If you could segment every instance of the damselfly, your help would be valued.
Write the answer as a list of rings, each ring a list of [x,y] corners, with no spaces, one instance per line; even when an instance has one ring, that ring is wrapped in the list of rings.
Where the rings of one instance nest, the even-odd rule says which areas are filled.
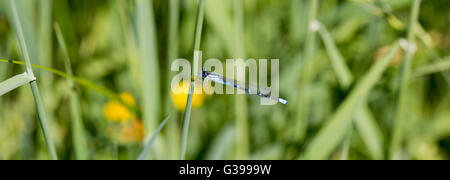
[[[230,80],[219,75],[208,72],[206,70],[202,70],[202,74],[201,75],[203,80],[209,80],[218,83],[228,86],[238,89],[242,90],[249,94],[253,94],[257,95],[261,97],[267,98],[271,100],[278,101],[278,102],[286,105],[288,102],[287,100],[280,98],[271,96],[270,94],[265,94],[255,88],[249,88],[241,86],[238,82],[234,80]]]

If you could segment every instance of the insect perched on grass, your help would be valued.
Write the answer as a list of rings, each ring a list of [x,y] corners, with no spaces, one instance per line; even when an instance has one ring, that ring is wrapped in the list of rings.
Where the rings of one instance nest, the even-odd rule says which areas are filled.
[[[257,95],[261,97],[267,98],[271,100],[277,101],[280,103],[287,105],[288,101],[284,99],[278,97],[274,97],[269,94],[265,94],[255,88],[249,88],[240,86],[238,81],[228,79],[216,74],[211,73],[203,69],[201,75],[202,79],[206,82],[211,81],[218,83],[238,89],[242,90],[249,94],[252,94]],[[266,91],[269,92],[271,91]]]

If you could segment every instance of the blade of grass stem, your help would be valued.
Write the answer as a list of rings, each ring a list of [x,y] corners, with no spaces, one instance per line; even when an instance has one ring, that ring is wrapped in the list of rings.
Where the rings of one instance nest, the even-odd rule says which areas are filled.
[[[353,77],[348,67],[346,66],[345,61],[338,49],[334,41],[325,26],[321,25],[319,30],[319,34],[323,41],[326,47],[327,53],[329,54],[333,68],[337,75],[339,81],[342,87],[346,89],[350,86],[353,81]]]
[[[244,95],[235,95],[235,103],[236,127],[237,131],[236,140],[236,153],[235,160],[245,160],[249,158],[250,150],[250,143],[248,121],[248,116],[247,97]],[[235,51],[234,49],[236,59],[245,59],[245,55],[244,38],[244,2],[241,0],[234,0],[235,31],[234,35],[235,39]],[[245,79],[245,73],[242,77],[237,77],[237,79]]]
[[[416,26],[418,19],[420,8],[421,0],[414,0],[412,6],[410,14],[410,18],[408,28],[408,48],[403,62],[402,67],[400,74],[400,89],[399,93],[397,111],[394,124],[393,134],[390,145],[389,154],[389,159],[395,159],[398,152],[401,147],[404,126],[405,116],[407,109],[407,87],[409,83],[410,73],[412,61],[416,50],[414,46],[416,46],[415,40]]]
[[[440,58],[438,53],[431,47],[430,47],[429,43],[426,43],[425,37],[429,37],[430,36],[425,30],[421,24],[420,22],[416,22],[416,31],[415,35],[423,46],[424,46],[426,51],[431,55],[434,60],[438,62],[442,61],[442,59]],[[386,12],[391,26],[395,28],[396,27],[400,27],[399,30],[404,30],[406,29],[406,25],[400,20],[391,12]],[[381,13],[374,13],[376,16],[383,17],[385,16],[384,12],[382,9],[375,5],[369,4],[365,4],[367,5]],[[450,73],[448,72],[439,72],[442,74],[446,81],[449,86],[450,84]],[[378,1],[382,4],[386,5],[386,2],[382,1]]]
[[[298,106],[297,104],[298,111],[294,133],[293,138],[294,141],[303,141],[306,135],[306,130],[308,122],[310,109],[310,93],[308,88],[310,88],[311,80],[312,79],[310,71],[312,68],[312,63],[315,52],[316,46],[316,36],[317,32],[312,27],[313,23],[316,21],[319,7],[319,0],[310,0],[309,3],[309,10],[307,24],[307,29],[305,47],[302,65],[300,72],[300,89],[298,97]]]
[[[172,62],[176,59],[179,54],[179,35],[178,37],[179,29],[180,0],[169,0],[169,17],[168,48],[167,53],[168,57],[167,78],[166,82],[167,82],[166,86],[169,90],[171,85],[170,86],[171,79],[174,75],[174,72],[170,70]],[[179,127],[177,121],[170,121],[168,124],[168,139],[167,144],[170,148],[170,158],[176,160],[174,159],[178,159],[180,152],[180,136]],[[167,93],[165,103],[166,101],[166,113],[173,115],[173,119],[178,119],[178,115],[177,111],[171,102],[170,93]]]
[[[111,99],[112,100],[120,100],[119,96],[114,92],[110,90],[97,85],[89,80],[78,77],[71,75],[68,74],[59,70],[54,69],[39,65],[33,64],[31,64],[32,67],[46,71],[62,77],[65,78],[73,80],[73,81],[81,86],[82,86],[95,91]],[[0,59],[0,62],[9,63],[19,65],[25,65],[25,63],[21,61],[10,60]]]
[[[419,67],[413,71],[412,79],[413,78],[415,78],[424,76],[432,74],[437,73],[448,71],[450,70],[450,57],[447,57],[438,62],[427,65],[426,65]]]
[[[189,132],[190,118],[191,114],[192,102],[194,92],[194,88],[195,82],[191,82],[190,85],[188,97],[186,107],[184,114],[183,124],[182,128],[181,143],[180,148],[181,146],[180,159],[181,160],[185,160],[186,158],[186,154],[187,144]]]
[[[235,139],[236,134],[235,129],[233,125],[226,125],[219,131],[218,135],[214,138],[213,143],[208,149],[206,154],[205,157],[206,160],[219,160],[228,159],[227,155],[232,154],[228,151],[231,151],[231,147],[237,143],[235,143],[236,137]]]
[[[136,4],[137,10],[137,34],[139,46],[141,73],[142,82],[141,85],[142,90],[141,90],[143,102],[143,117],[144,127],[146,134],[156,128],[157,122],[159,118],[160,96],[159,64],[158,61],[156,31],[153,10],[153,1],[147,0],[137,0]]]
[[[40,121],[41,126],[47,146],[51,159],[56,160],[58,159],[49,126],[47,120],[45,109],[39,91],[36,81],[35,80],[30,83],[35,103]],[[33,74],[30,58],[26,44],[17,10],[15,0],[10,0],[10,6],[12,11],[14,22],[16,29],[21,48],[25,61],[27,72],[31,79],[35,79],[34,72]]]
[[[418,35],[417,36],[418,38],[421,43],[425,48],[431,55],[433,59],[436,63],[436,65],[441,64],[442,66],[442,68],[435,69],[439,71],[436,72],[442,73],[441,74],[444,78],[449,86],[450,86],[450,72],[446,71],[445,70],[446,64],[445,60],[447,59],[445,58],[441,58],[437,52],[431,47],[426,43],[422,36]],[[429,73],[425,71],[421,73]],[[430,70],[432,69],[427,69]],[[438,70],[441,69],[443,70]],[[424,70],[426,70],[425,68]]]
[[[305,7],[306,1],[291,0],[290,19],[290,37],[296,41],[303,41],[305,32],[305,24],[306,18],[304,18],[306,15],[304,11]]]
[[[71,117],[72,133],[73,143],[75,150],[75,158],[78,160],[88,160],[88,155],[87,144],[84,127],[81,110],[81,107],[79,98],[74,81],[70,79],[67,79],[70,89],[70,95]],[[61,50],[64,56],[64,62],[66,71],[68,75],[73,75],[70,59],[65,42],[63,35],[58,24],[55,23],[54,27]]]
[[[51,22],[53,10],[52,4],[52,0],[41,0],[39,5],[40,9],[39,12],[40,14],[39,19],[40,31],[39,29],[40,37],[39,35],[40,41],[40,52],[42,63],[42,65],[47,67],[51,67],[52,55],[52,24]],[[45,75],[45,79],[48,79],[45,81],[50,81],[45,83],[47,85],[51,85],[51,81],[52,77],[50,76]]]
[[[384,139],[381,130],[368,106],[367,102],[363,102],[365,103],[357,111],[354,117],[355,125],[362,139],[370,154],[373,159],[378,160],[383,159],[384,153]]]
[[[2,96],[7,93],[17,88],[29,83],[35,79],[30,78],[30,76],[26,73],[22,73],[24,74],[17,75],[11,78],[0,83],[0,96]]]
[[[364,102],[361,108],[358,109],[354,117],[354,121],[357,129],[363,140],[373,159],[381,159],[383,156],[383,140],[380,129],[375,120],[366,102]],[[353,83],[354,79],[343,57],[339,51],[335,42],[324,25],[320,26],[319,34],[325,45],[328,54],[331,59],[335,73],[339,81],[342,88],[347,89]]]
[[[311,159],[327,159],[333,151],[343,139],[346,133],[351,126],[351,120],[354,114],[355,109],[362,103],[372,89],[380,79],[383,73],[387,68],[392,59],[397,52],[399,47],[398,43],[395,43],[388,54],[376,63],[360,81],[345,100],[339,107],[338,109],[307,147],[305,154],[300,158]]]
[[[189,92],[186,107],[184,114],[182,132],[181,143],[180,160],[185,160],[186,158],[187,141],[188,139],[190,119],[191,113],[192,101],[194,93],[195,87],[196,82],[198,78],[198,76],[196,72],[196,67],[200,62],[199,56],[196,56],[195,53],[200,50],[201,39],[204,17],[204,0],[200,0],[198,6],[198,11],[195,30],[194,39],[194,54],[192,76],[195,77],[195,80],[191,82],[189,88]]]
[[[143,150],[137,159],[140,160],[145,160],[147,159],[151,149],[156,139],[160,132],[164,127],[167,123],[169,119],[169,116],[165,118],[165,119],[156,130],[153,134],[151,138],[146,142]]]
[[[352,138],[352,130],[351,127],[346,138],[345,137],[345,141],[342,147],[342,151],[340,156],[340,160],[349,160],[350,147]]]

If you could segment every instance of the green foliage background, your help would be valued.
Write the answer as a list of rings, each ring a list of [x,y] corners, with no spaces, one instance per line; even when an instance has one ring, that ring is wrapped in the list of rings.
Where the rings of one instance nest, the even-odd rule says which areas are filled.
[[[258,98],[217,95],[208,98],[201,108],[192,110],[187,149],[187,159],[450,159],[450,153],[450,64],[450,0],[421,0],[418,22],[415,27],[417,50],[412,59],[410,75],[404,93],[403,128],[395,129],[396,114],[399,106],[401,67],[405,60],[405,50],[400,50],[398,59],[380,72],[380,77],[370,76],[371,70],[388,50],[401,38],[407,39],[413,0],[317,0],[317,18],[311,17],[312,0],[206,0],[201,50],[205,59],[216,58],[223,60],[239,56],[268,59],[273,58],[280,59],[281,96],[289,100],[290,105],[260,106]],[[58,23],[64,36],[74,75],[113,92],[130,92],[137,98],[139,117],[144,119],[147,134],[151,135],[166,116],[170,114],[170,120],[152,147],[151,159],[178,159],[183,113],[175,111],[170,96],[170,63],[176,58],[192,59],[198,0],[16,0],[32,63],[66,72],[63,55],[52,25]],[[49,159],[29,87],[25,86],[0,97],[0,159]],[[103,114],[103,107],[112,99],[91,87],[77,84],[75,93],[79,102],[84,131],[81,137],[87,141],[87,159],[135,159],[143,148],[143,144],[119,145],[108,138],[108,123]],[[68,79],[35,67],[35,72],[44,102],[59,159],[76,159],[72,125],[71,107],[72,87],[67,83]],[[0,59],[23,60],[7,0],[0,0]],[[13,76],[25,72],[23,66],[0,62],[0,80],[4,81]],[[323,27],[319,32],[308,32],[308,21],[317,19]],[[391,150],[394,131],[402,135],[398,150]],[[335,71],[335,62],[341,63],[349,71]],[[340,80],[350,76],[352,80],[345,84]],[[368,92],[356,91],[368,88]]]

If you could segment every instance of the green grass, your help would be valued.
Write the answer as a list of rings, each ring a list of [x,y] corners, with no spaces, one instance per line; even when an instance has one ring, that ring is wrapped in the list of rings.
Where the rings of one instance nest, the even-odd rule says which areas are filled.
[[[148,156],[153,145],[156,140],[157,137],[161,131],[167,123],[169,119],[169,116],[165,118],[161,124],[156,130],[153,134],[151,138],[146,142],[142,152],[140,154],[138,158],[136,159],[141,160],[147,160]]]
[[[175,73],[171,71],[171,66],[174,61],[179,55],[179,42],[180,4],[180,0],[169,0],[169,22],[168,29],[169,27],[168,34],[168,47],[167,52],[168,62],[167,73],[168,71],[167,79],[167,83],[166,85],[167,89],[170,89],[172,79]],[[170,150],[170,159],[175,160],[179,158],[180,150],[180,142],[181,134],[179,130],[180,126],[177,121],[169,121],[168,126],[169,132],[167,136],[168,138],[167,146]],[[170,92],[166,94],[166,113],[170,113],[175,120],[179,118],[177,111],[171,102]]]
[[[75,152],[75,158],[78,160],[88,160],[88,152],[87,143],[82,116],[80,99],[74,81],[68,78],[68,86],[70,89],[71,122],[72,132],[72,139]],[[64,57],[63,59],[66,71],[68,75],[73,75],[70,59],[64,37],[58,24],[56,23],[54,24],[55,30],[57,37],[58,42]]]
[[[40,69],[58,76],[72,80],[79,85],[97,92],[108,98],[112,100],[120,100],[119,96],[114,92],[108,89],[98,85],[93,82],[86,79],[70,75],[62,71],[55,69],[39,65],[33,64],[32,63],[30,67]],[[20,61],[12,60],[0,59],[0,62],[13,64],[18,65],[24,65],[27,63]]]
[[[366,102],[362,102],[362,107],[357,109],[354,115],[354,123],[365,144],[373,159],[383,159],[383,136],[382,138],[380,127],[378,126],[370,109]],[[324,43],[334,71],[341,87],[346,90],[354,83],[354,78],[349,69],[344,58],[338,49],[336,44],[332,37],[324,25],[320,25],[319,34]],[[348,159],[348,152],[345,152],[349,150],[349,142],[347,142],[351,140],[351,134],[349,136],[344,144],[345,155],[344,159]]]
[[[446,57],[448,58],[443,58],[442,61],[426,65],[420,67],[415,69],[412,74],[412,78],[423,77],[432,74],[444,72],[448,72],[450,69],[450,57]]]
[[[42,99],[40,95],[36,80],[30,81],[30,84],[39,118],[41,126],[42,131],[44,135],[50,157],[54,160],[58,159],[49,126],[47,121],[47,117]],[[25,62],[27,72],[31,79],[35,79],[35,77],[32,69],[31,62],[26,43],[22,30],[22,25],[21,25],[15,2],[14,0],[10,0],[10,5],[14,19],[15,26]]]
[[[307,147],[304,155],[300,158],[305,159],[327,159],[335,149],[342,141],[349,128],[351,128],[351,120],[355,111],[361,103],[365,100],[372,89],[381,78],[383,73],[387,68],[393,57],[397,53],[399,46],[397,42],[387,55],[377,62],[357,84],[350,94],[338,108],[334,114],[326,123],[319,133],[315,136]]]
[[[17,75],[11,78],[0,83],[0,96],[1,96],[17,88],[27,84],[34,80],[26,73],[22,73],[24,74]]]
[[[310,108],[311,98],[310,100],[311,93],[309,88],[312,80],[313,79],[311,71],[313,64],[316,49],[317,39],[317,31],[311,28],[312,24],[317,20],[317,15],[318,15],[320,0],[311,0],[309,2],[306,37],[304,50],[304,54],[301,59],[302,65],[300,72],[300,89],[297,101],[298,101],[297,111],[296,128],[293,135],[294,141],[303,141],[306,136],[306,131],[308,124],[308,120],[310,116]]]
[[[152,1],[144,0],[136,0],[137,31],[137,35],[139,51],[139,55],[141,70],[141,90],[143,102],[143,117],[145,132],[147,133],[152,131],[157,128],[156,126],[159,118],[160,102],[160,80],[157,45],[156,31]]]
[[[421,0],[414,0],[412,6],[410,13],[410,17],[408,29],[408,38],[407,36],[408,46],[406,52],[405,58],[404,58],[400,74],[400,88],[398,102],[397,110],[395,120],[394,128],[392,138],[390,143],[389,158],[392,159],[399,159],[398,154],[401,148],[401,143],[403,142],[404,124],[406,120],[406,116],[408,109],[408,98],[407,94],[410,80],[410,73],[413,59],[417,49],[416,40],[416,29],[420,8]]]
[[[347,89],[353,82],[353,77],[349,69],[346,64],[346,62],[339,51],[336,45],[327,29],[322,24],[319,30],[319,34],[325,45],[325,48],[330,57],[333,68],[337,75],[337,77],[342,87],[342,88]]]
[[[447,41],[449,25],[445,18],[450,7],[447,1],[422,1],[408,0],[388,1],[290,0],[261,2],[257,0],[199,0],[191,1],[169,0],[96,1],[80,0],[41,0],[37,1],[15,0],[16,8],[12,8],[10,0],[0,0],[0,101],[0,159],[48,159],[57,154],[51,150],[56,147],[59,159],[252,159],[343,159],[448,159],[450,153],[445,146],[449,132],[450,45]],[[191,59],[193,51],[202,49],[203,59],[216,58],[223,62],[231,58],[280,59],[280,96],[290,101],[289,105],[260,106],[257,98],[249,98],[243,95],[222,95],[204,96],[204,103],[192,100],[195,82],[190,83],[190,94],[184,114],[175,108],[170,92],[172,77],[178,72],[172,72],[170,66],[176,58]],[[130,93],[136,99],[136,106],[125,106],[133,115],[128,122],[144,122],[145,135],[130,133],[130,128],[140,128],[139,124],[133,127],[108,120],[108,115],[121,115],[113,113],[105,115],[105,108],[111,102],[121,102],[118,91]],[[406,41],[417,43],[417,52],[407,51]],[[52,28],[53,22],[58,22],[62,28]],[[392,43],[407,36],[398,46]],[[194,55],[193,64],[199,63],[198,57]],[[170,113],[170,121],[161,119]],[[193,78],[197,75],[194,67]]]
[[[194,55],[192,71],[192,77],[194,77],[194,81],[191,81],[190,85],[189,86],[189,92],[185,110],[184,114],[182,130],[181,143],[180,148],[181,146],[180,155],[180,160],[185,160],[186,158],[186,151],[188,142],[189,128],[191,116],[192,102],[194,94],[195,86],[198,76],[196,73],[198,70],[195,65],[200,63],[200,59],[198,59],[199,57],[195,55],[195,52],[200,50],[201,38],[204,19],[204,0],[200,0],[198,6],[198,11],[195,29],[194,40]]]
[[[246,95],[235,95],[235,105],[236,127],[237,131],[236,138],[236,160],[244,160],[249,158],[250,154],[250,140],[249,133],[248,110],[248,106],[247,99]],[[243,1],[239,0],[234,0],[234,26],[235,30],[234,37],[235,44],[234,55],[236,59],[241,58],[245,60],[246,56],[244,40],[244,5]],[[244,77],[237,77],[237,79],[245,79],[245,74]]]

